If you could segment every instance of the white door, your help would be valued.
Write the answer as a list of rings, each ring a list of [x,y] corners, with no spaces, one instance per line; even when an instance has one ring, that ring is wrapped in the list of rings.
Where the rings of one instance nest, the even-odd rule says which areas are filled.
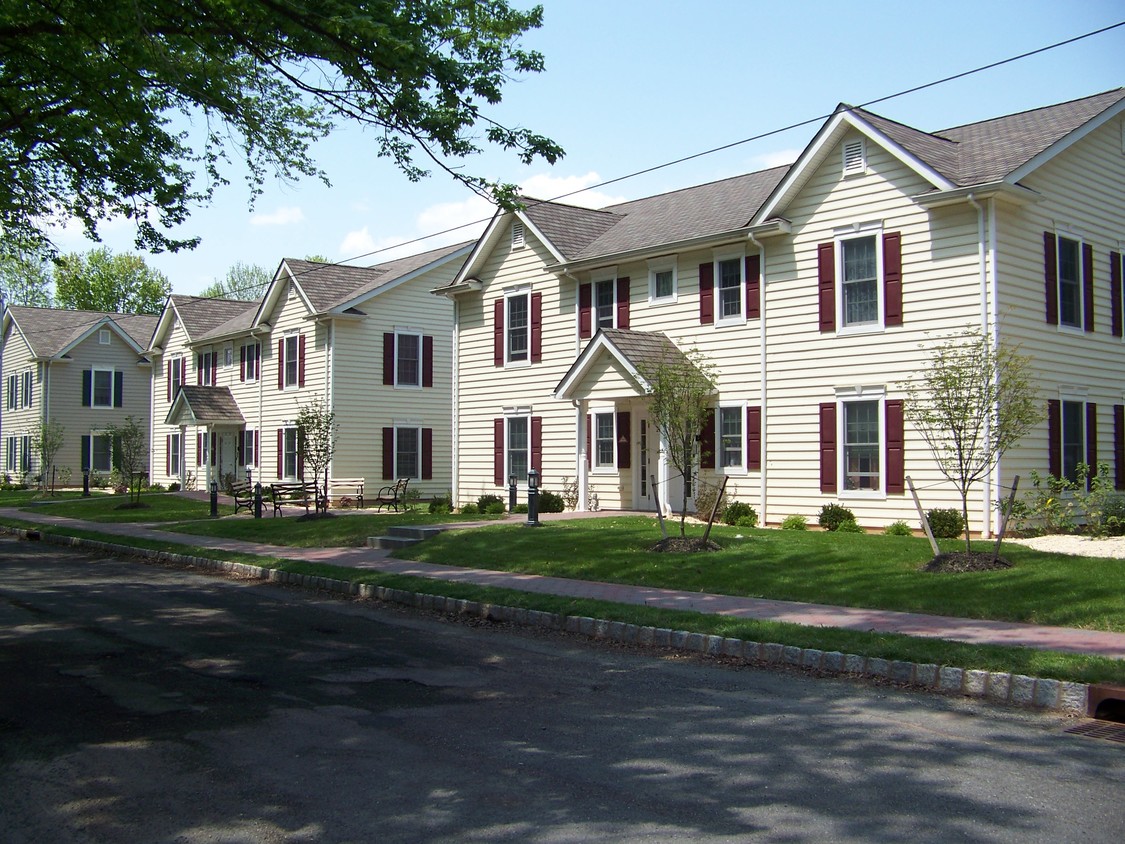
[[[642,415],[639,419],[636,440],[637,445],[636,464],[638,468],[635,488],[637,491],[635,508],[644,511],[655,511],[656,507],[654,492],[652,486],[655,462],[653,452],[652,431],[647,418]]]
[[[224,432],[219,434],[218,441],[219,450],[217,464],[219,471],[219,478],[220,486],[224,485],[228,476],[236,482],[240,480],[237,474],[238,468],[237,449],[238,441],[236,432]]]

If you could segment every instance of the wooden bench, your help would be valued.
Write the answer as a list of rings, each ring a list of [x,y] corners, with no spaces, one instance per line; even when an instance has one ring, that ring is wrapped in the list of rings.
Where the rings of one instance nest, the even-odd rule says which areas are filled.
[[[292,482],[290,483],[274,483],[270,485],[270,496],[274,516],[281,514],[281,510],[284,505],[300,505],[304,507],[307,515],[310,506],[316,499],[316,488],[314,483]]]
[[[240,510],[244,509],[252,513],[254,509],[254,485],[246,481],[242,481],[232,484],[230,490],[230,494],[234,501],[234,513],[237,514]]]
[[[328,502],[336,501],[342,503],[350,500],[355,509],[361,509],[364,505],[364,478],[333,478],[328,480]]]
[[[402,478],[391,485],[385,486],[380,489],[375,499],[376,508],[380,509],[384,506],[391,506],[397,513],[401,507],[405,508],[406,500],[406,494],[409,478]]]

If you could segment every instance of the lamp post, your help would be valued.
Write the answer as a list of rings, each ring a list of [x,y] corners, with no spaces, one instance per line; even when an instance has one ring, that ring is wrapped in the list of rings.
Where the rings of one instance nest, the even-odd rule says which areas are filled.
[[[536,527],[540,526],[538,515],[539,473],[535,468],[530,468],[528,474],[528,515],[526,526],[531,527]]]
[[[218,484],[216,480],[212,480],[210,486],[210,515],[213,519],[218,517]]]
[[[514,513],[517,503],[517,496],[516,475],[512,473],[509,477],[509,496],[508,513]]]

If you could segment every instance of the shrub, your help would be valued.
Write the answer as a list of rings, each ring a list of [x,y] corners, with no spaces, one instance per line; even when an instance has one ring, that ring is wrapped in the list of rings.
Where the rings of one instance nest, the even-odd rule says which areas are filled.
[[[712,509],[720,490],[719,486],[697,479],[697,486],[694,498],[696,517],[703,520],[710,519]],[[716,512],[721,516],[725,511],[726,501],[725,493],[720,497]]]
[[[823,505],[818,517],[818,522],[821,527],[829,531],[833,531],[837,530],[842,522],[849,520],[855,522],[854,513],[849,509],[838,504],[833,503]]]
[[[152,483],[147,487],[147,491],[154,493],[161,493],[165,491],[165,487],[159,483]]]
[[[906,522],[902,520],[898,520],[886,526],[883,531],[884,535],[891,536],[913,536],[912,530]]]
[[[500,504],[501,508],[499,512],[503,512],[506,506],[504,499],[497,495],[491,494],[484,494],[479,497],[476,503],[480,513],[490,513],[489,507],[494,504]]]
[[[506,513],[506,507],[503,501],[491,501],[483,508],[482,513],[490,515],[500,515]]]
[[[539,497],[539,512],[544,513],[561,513],[565,511],[566,503],[563,496],[544,490],[540,490]]]
[[[528,504],[524,503],[518,503],[512,512],[519,514],[524,514],[528,513]]]
[[[171,482],[168,487],[168,492],[173,493],[180,491],[180,482]]]
[[[788,516],[781,522],[781,530],[796,530],[800,531],[807,530],[807,521],[805,517],[801,515],[794,514]]]
[[[734,501],[728,505],[722,515],[723,521],[728,525],[737,525],[743,527],[756,527],[758,519],[756,511],[750,505],[743,502]]]
[[[480,513],[480,510],[477,504],[473,503],[467,503],[460,508],[461,514],[470,515],[475,515]]]
[[[436,514],[449,514],[452,510],[452,501],[451,494],[447,494],[439,496],[435,496],[429,503],[428,508],[428,512]]]
[[[835,528],[836,532],[843,533],[864,533],[863,529],[860,527],[854,519],[844,519]]]
[[[577,509],[578,499],[578,479],[571,480],[568,476],[563,478],[563,488],[562,497],[566,509],[573,510]]]
[[[932,509],[927,512],[927,519],[934,537],[947,539],[956,538],[962,535],[964,528],[964,520],[961,512],[951,508]]]
[[[1114,536],[1120,536],[1125,535],[1125,495],[1114,495],[1106,500],[1103,508],[1101,525],[1104,533]]]

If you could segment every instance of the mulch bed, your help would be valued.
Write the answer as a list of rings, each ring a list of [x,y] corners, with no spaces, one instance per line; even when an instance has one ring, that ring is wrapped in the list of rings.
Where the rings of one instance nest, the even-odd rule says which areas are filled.
[[[705,541],[700,537],[668,537],[650,547],[650,551],[661,553],[690,553],[721,550],[721,546],[710,540]]]
[[[960,551],[939,554],[922,567],[921,571],[941,573],[961,573],[1000,570],[1011,568],[1012,564],[1002,557],[994,557],[993,552],[974,552]]]

